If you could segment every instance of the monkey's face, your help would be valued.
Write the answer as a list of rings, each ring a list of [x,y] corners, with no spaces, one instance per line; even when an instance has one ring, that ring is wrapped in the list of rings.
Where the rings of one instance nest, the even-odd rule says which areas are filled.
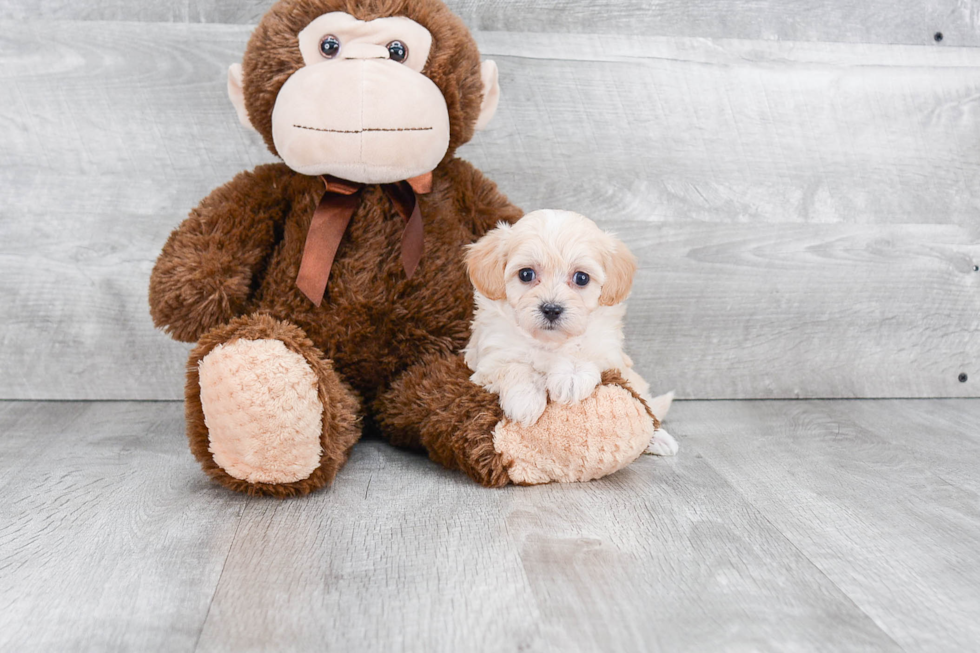
[[[400,181],[433,171],[447,154],[451,138],[450,110],[441,89],[425,74],[434,38],[428,29],[407,16],[392,16],[363,21],[339,10],[316,17],[297,34],[297,46],[303,62],[279,88],[271,113],[271,135],[277,153],[291,169],[306,175],[331,175],[352,181],[373,184]],[[489,120],[497,103],[496,66],[486,61],[480,73],[484,88],[483,106],[476,125]],[[241,67],[231,67],[228,90],[244,122],[248,120],[242,99]]]
[[[384,183],[406,179],[431,171],[439,164],[449,145],[449,118],[447,105],[437,86],[422,73],[428,57],[432,39],[429,31],[407,17],[393,17],[364,22],[339,11],[317,18],[299,34],[299,46],[306,65],[291,76],[280,90],[272,113],[273,137],[279,154],[290,168],[307,175],[327,174],[364,183]]]

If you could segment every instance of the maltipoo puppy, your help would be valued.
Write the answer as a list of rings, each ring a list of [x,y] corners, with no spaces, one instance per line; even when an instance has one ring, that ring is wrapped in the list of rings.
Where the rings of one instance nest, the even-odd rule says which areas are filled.
[[[530,213],[513,225],[502,224],[469,248],[466,261],[475,292],[476,308],[471,339],[465,350],[465,362],[473,370],[472,381],[499,395],[501,407],[507,417],[526,426],[537,422],[550,400],[562,403],[579,402],[593,394],[604,370],[616,369],[662,420],[673,395],[650,399],[648,384],[633,370],[630,358],[623,351],[622,322],[637,263],[625,244],[583,216],[567,211],[545,210]],[[674,455],[679,445],[662,429],[656,431],[648,451],[662,455]]]

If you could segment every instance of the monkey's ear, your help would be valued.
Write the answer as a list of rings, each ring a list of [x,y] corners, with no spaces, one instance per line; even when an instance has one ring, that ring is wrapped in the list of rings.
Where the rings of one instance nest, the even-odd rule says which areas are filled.
[[[506,266],[505,239],[509,232],[509,226],[502,225],[489,232],[475,244],[469,246],[466,255],[466,260],[469,276],[472,283],[478,291],[491,300],[498,301],[506,298],[505,264]]]
[[[500,97],[500,90],[498,78],[498,70],[495,62],[487,60],[481,63],[481,77],[483,84],[483,98],[480,113],[474,128],[479,131],[485,129],[493,117],[497,109]]]
[[[243,72],[241,64],[235,63],[230,66],[228,72],[227,91],[230,99],[236,110],[239,120],[244,127],[255,130],[249,119],[245,106],[243,83]]]

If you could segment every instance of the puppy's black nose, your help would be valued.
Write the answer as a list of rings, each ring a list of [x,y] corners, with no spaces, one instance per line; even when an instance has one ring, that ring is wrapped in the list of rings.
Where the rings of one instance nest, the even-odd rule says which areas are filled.
[[[561,305],[550,303],[540,305],[539,310],[550,323],[553,323],[559,319],[562,314],[564,309]]]

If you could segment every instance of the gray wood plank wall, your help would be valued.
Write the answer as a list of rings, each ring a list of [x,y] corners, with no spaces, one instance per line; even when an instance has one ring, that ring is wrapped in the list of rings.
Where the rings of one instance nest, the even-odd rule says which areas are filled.
[[[447,4],[475,30],[490,31],[588,33],[802,41],[904,44],[931,44],[940,32],[946,45],[980,45],[980,11],[973,0],[867,0],[860,2],[837,0],[603,0],[589,2],[580,0],[447,0]],[[0,20],[77,20],[255,24],[269,6],[270,0],[164,0],[153,2],[127,0],[5,0],[0,10]]]
[[[980,141],[980,52],[976,38],[980,2],[883,2],[746,3],[744,11],[723,10],[714,2],[608,3],[609,12],[581,3],[469,2],[454,4],[475,28],[482,51],[500,65],[505,96],[495,122],[462,151],[523,208],[561,207],[581,211],[624,236],[642,259],[627,328],[630,352],[657,388],[699,398],[980,396]],[[7,0],[0,16],[0,399],[180,399],[186,349],[153,330],[146,309],[147,276],[167,234],[203,196],[239,171],[272,159],[255,136],[240,129],[224,94],[225,69],[241,56],[251,25],[265,3],[108,3]]]

